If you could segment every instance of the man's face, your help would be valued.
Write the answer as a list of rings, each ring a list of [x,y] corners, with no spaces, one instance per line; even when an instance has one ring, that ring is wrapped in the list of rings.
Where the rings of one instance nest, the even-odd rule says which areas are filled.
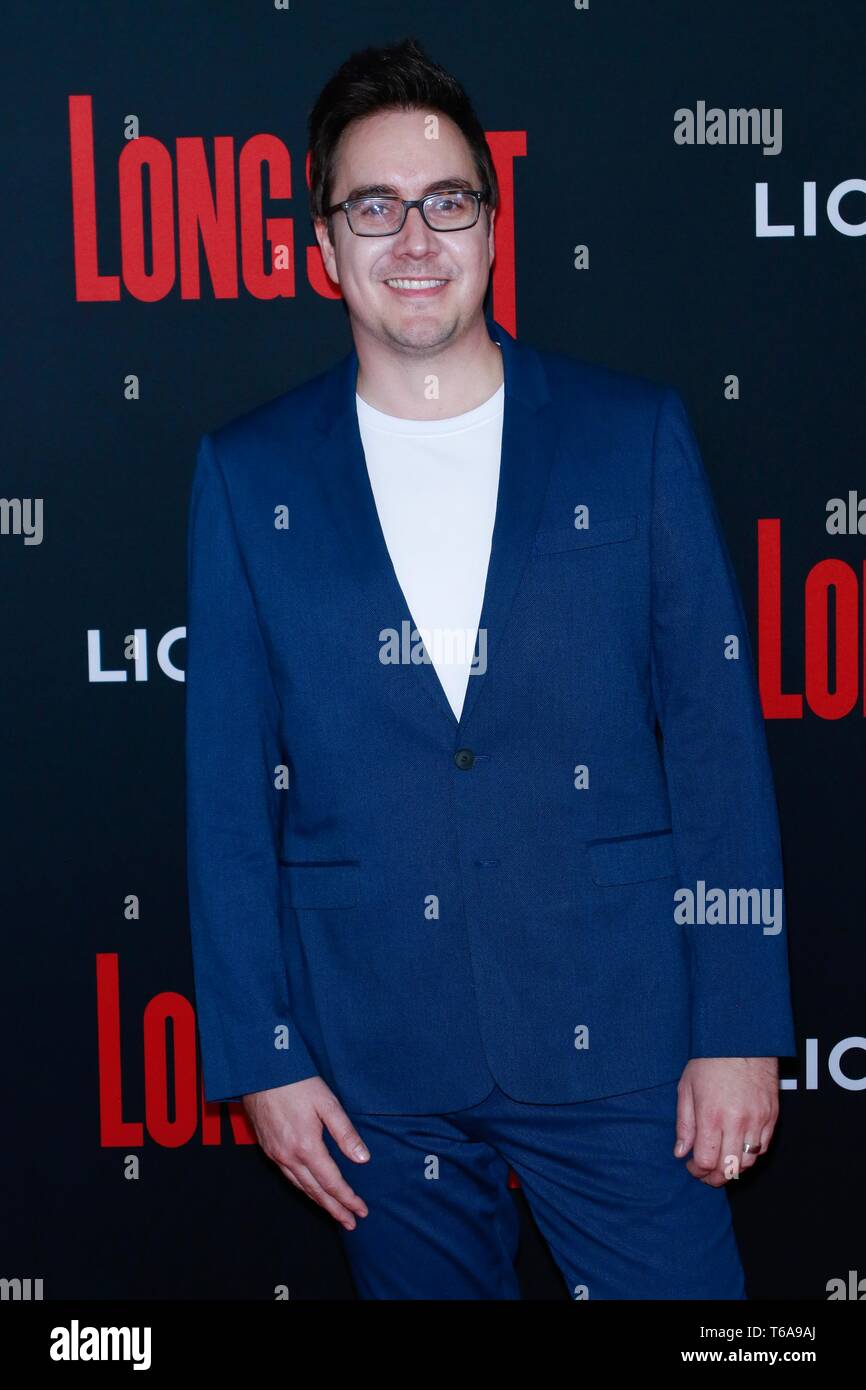
[[[494,255],[493,216],[488,220],[483,205],[475,226],[455,231],[434,231],[425,224],[418,208],[410,209],[399,234],[366,238],[352,233],[342,210],[333,217],[334,244],[328,238],[326,220],[316,222],[316,233],[329,276],[340,285],[354,329],[362,329],[384,344],[412,353],[429,351],[462,335],[483,313],[483,303]],[[456,178],[473,190],[481,186],[470,149],[459,128],[447,116],[436,112],[436,138],[427,138],[431,112],[380,112],[348,126],[338,146],[330,200],[332,204],[367,193],[390,193],[410,200],[451,185]],[[432,289],[400,289],[388,280],[444,280],[443,286]]]

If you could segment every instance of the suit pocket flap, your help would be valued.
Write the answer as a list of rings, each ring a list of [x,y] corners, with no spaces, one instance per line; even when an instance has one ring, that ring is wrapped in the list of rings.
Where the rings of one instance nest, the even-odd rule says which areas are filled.
[[[537,553],[550,553],[630,540],[637,535],[638,519],[636,515],[592,521],[586,528],[580,529],[573,526],[543,527],[535,536],[534,548]]]
[[[650,880],[676,875],[672,830],[661,833],[594,842],[587,845],[593,882],[600,884],[623,884]]]
[[[338,908],[355,906],[358,901],[358,864],[354,862],[300,861],[292,862],[280,861],[280,872],[283,888],[283,900],[296,908]]]

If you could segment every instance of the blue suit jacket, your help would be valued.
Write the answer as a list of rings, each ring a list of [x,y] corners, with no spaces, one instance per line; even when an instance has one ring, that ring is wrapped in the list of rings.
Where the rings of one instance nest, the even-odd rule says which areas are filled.
[[[355,410],[356,356],[202,438],[191,493],[188,539],[187,792],[189,908],[206,1098],[227,1099],[321,1074],[347,1107],[360,1112],[439,1112],[478,1103],[496,1082],[516,1100],[569,1103],[674,1080],[690,1057],[793,1054],[785,928],[773,935],[756,922],[681,924],[673,913],[677,888],[780,889],[783,883],[777,811],[746,620],[697,444],[680,396],[643,378],[530,347],[487,319],[504,359],[505,409],[498,508],[480,626],[487,631],[486,673],[471,676],[459,724],[431,663],[383,663],[383,633],[414,625],[389,557],[367,473]],[[739,660],[725,656],[729,636],[739,638]],[[575,527],[575,508],[587,506],[589,526]],[[274,522],[288,506],[289,528]]]

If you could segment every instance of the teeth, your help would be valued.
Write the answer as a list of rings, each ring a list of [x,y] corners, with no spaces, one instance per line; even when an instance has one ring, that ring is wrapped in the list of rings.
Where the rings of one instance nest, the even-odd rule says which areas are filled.
[[[445,280],[432,279],[426,280],[396,279],[389,279],[385,282],[390,286],[402,289],[421,289],[433,287],[446,283]]]

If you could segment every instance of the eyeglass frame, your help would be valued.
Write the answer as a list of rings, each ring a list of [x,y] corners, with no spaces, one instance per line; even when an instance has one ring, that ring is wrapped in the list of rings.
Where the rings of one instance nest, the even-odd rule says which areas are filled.
[[[401,199],[391,194],[370,194],[357,198],[344,200],[323,211],[323,216],[328,217],[341,210],[345,212],[349,229],[352,234],[367,238],[372,237],[376,238],[398,234],[404,228],[409,209],[417,207],[424,223],[431,231],[448,233],[464,230],[468,230],[475,226],[479,220],[482,201],[486,201],[488,194],[487,189],[473,190],[458,188],[444,188],[428,194],[423,198],[412,200]],[[377,197],[394,202],[401,202],[403,206],[403,215],[400,225],[391,232],[355,232],[349,218],[349,208],[354,205]],[[463,227],[449,228],[435,228],[429,223],[423,206],[426,201],[453,192],[459,192],[473,197],[476,201],[476,215],[472,222]]]

